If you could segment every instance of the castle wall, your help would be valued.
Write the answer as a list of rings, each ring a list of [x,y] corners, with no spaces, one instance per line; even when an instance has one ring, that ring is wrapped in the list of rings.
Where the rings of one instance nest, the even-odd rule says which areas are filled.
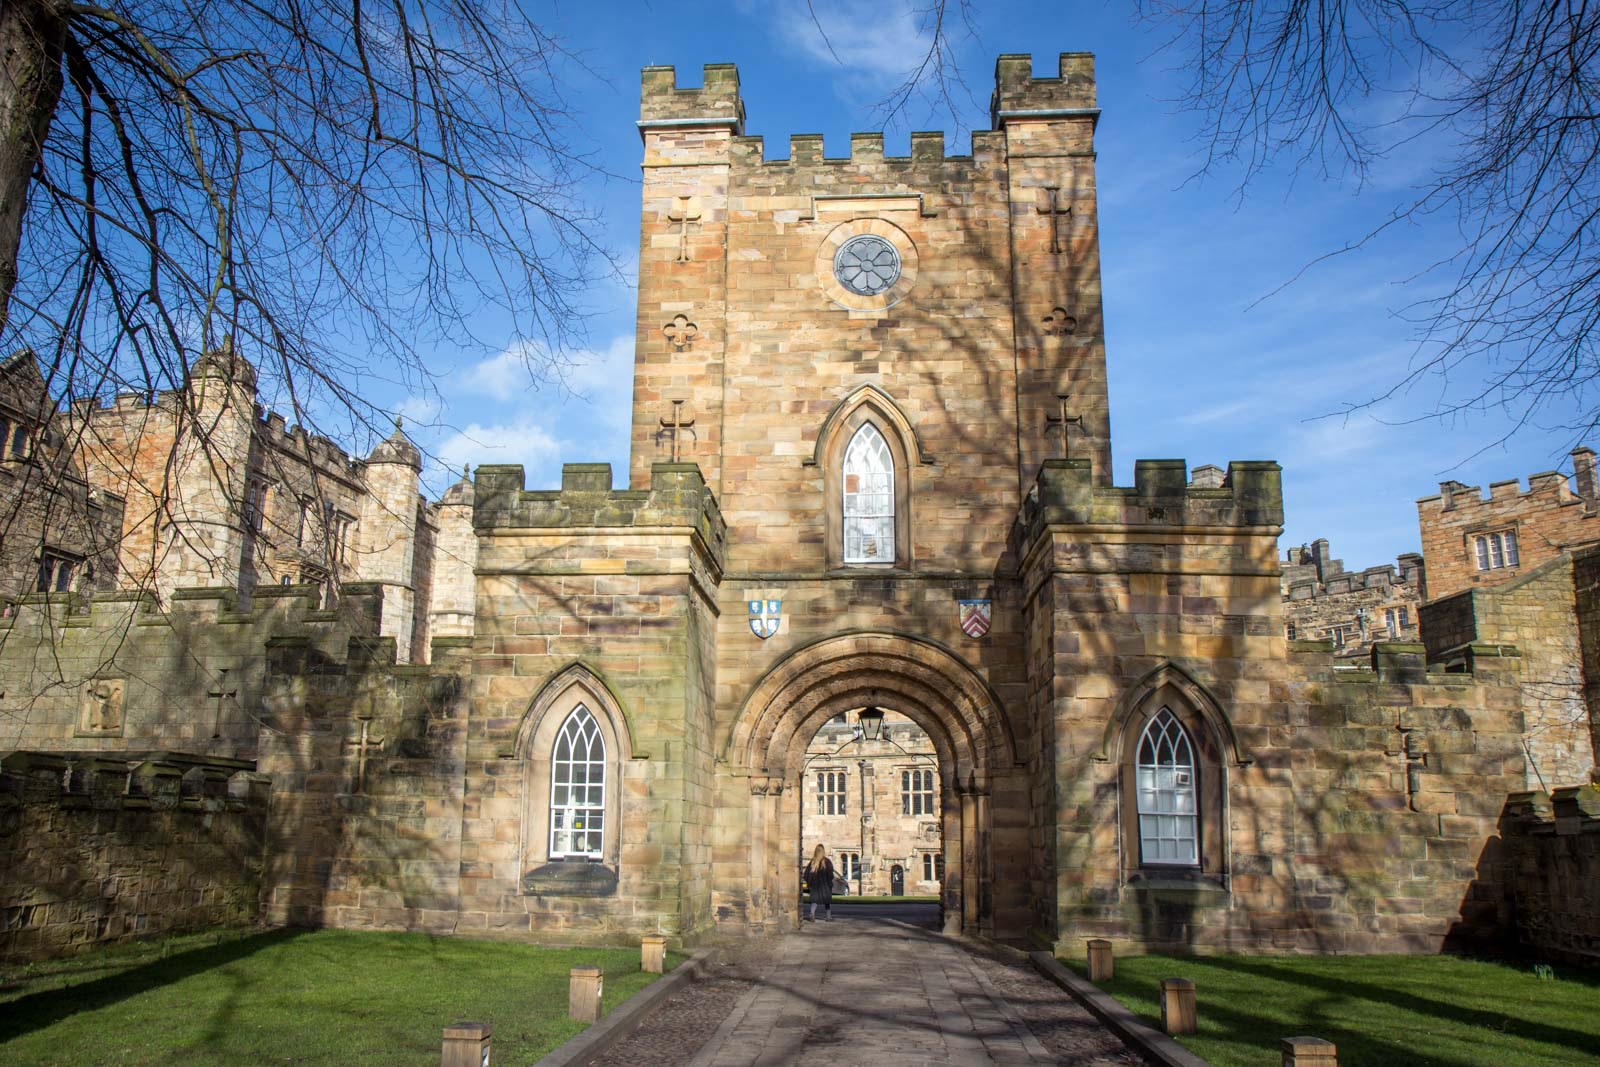
[[[1381,565],[1354,572],[1345,572],[1342,560],[1327,558],[1328,541],[1320,540],[1311,545],[1288,550],[1283,563],[1282,585],[1287,634],[1291,640],[1333,640],[1338,656],[1365,658],[1378,641],[1416,642],[1420,640],[1419,609],[1425,595],[1421,557],[1410,553],[1399,557],[1398,565]]]
[[[1425,604],[1422,617],[1429,662],[1459,666],[1476,643],[1514,646],[1520,652],[1522,703],[1525,718],[1526,778],[1522,788],[1544,790],[1562,782],[1587,780],[1595,765],[1593,733],[1585,686],[1581,628],[1575,606],[1574,559],[1565,554],[1536,567],[1522,568],[1519,578],[1489,588],[1471,589]]]
[[[23,748],[57,751],[122,750],[169,750],[254,758],[262,711],[270,699],[265,677],[270,643],[282,635],[312,633],[315,640],[338,642],[342,632],[372,632],[373,591],[354,586],[338,611],[319,611],[313,590],[306,587],[273,587],[259,592],[250,611],[237,611],[231,589],[175,589],[167,611],[158,610],[147,593],[101,593],[88,602],[70,594],[37,594],[23,597],[12,617],[0,620],[0,691],[7,693],[7,714],[0,722],[0,749]]]
[[[1486,888],[1497,906],[1503,942],[1539,959],[1593,964],[1600,961],[1600,788],[1591,785],[1513,794],[1507,801],[1501,823],[1502,838],[1486,873]]]
[[[0,959],[13,963],[51,957],[127,940],[253,922],[259,913],[267,783],[241,762],[160,755],[150,760],[103,757],[63,758],[42,753],[11,752],[0,763]]]
[[[289,925],[424,930],[439,933],[485,928],[460,912],[464,866],[467,652],[458,642],[435,642],[430,666],[395,665],[393,641],[348,637],[341,641],[314,642],[307,634],[273,640],[267,669],[272,696],[261,734],[259,769],[273,779],[263,900],[266,921]]]
[[[1417,500],[1420,530],[1430,598],[1443,598],[1464,589],[1510,581],[1556,558],[1566,548],[1600,539],[1600,500],[1574,493],[1566,477],[1555,471],[1532,475],[1525,493],[1516,479],[1492,483],[1486,499],[1478,487],[1468,487],[1456,482],[1441,483],[1441,493]],[[1476,534],[1502,533],[1515,532],[1520,564],[1483,570],[1478,567],[1473,540]],[[1593,454],[1584,448],[1574,452],[1580,485],[1594,482]]]
[[[462,928],[529,932],[596,941],[660,930],[678,937],[710,924],[708,875],[713,817],[709,739],[710,639],[724,528],[695,467],[657,464],[648,491],[611,490],[609,466],[566,466],[560,493],[523,491],[521,468],[479,467],[474,521],[479,532],[477,625],[474,637],[463,840]],[[618,851],[597,865],[546,862],[545,835],[534,828],[549,798],[530,777],[533,761],[550,757],[529,747],[526,732],[541,729],[534,705],[552,679],[576,664],[593,680],[585,702],[599,712],[614,702],[617,744],[626,749],[617,767],[620,808],[606,841]],[[564,884],[574,872],[607,880],[603,884]]]

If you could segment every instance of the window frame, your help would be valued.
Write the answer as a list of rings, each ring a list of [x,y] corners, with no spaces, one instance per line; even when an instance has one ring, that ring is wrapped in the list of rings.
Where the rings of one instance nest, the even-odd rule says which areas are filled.
[[[902,816],[919,817],[924,816],[937,817],[937,777],[931,767],[901,767],[901,784]]]
[[[1469,546],[1469,555],[1479,573],[1489,573],[1500,570],[1512,570],[1520,567],[1520,548],[1516,527],[1508,527],[1489,531],[1476,532],[1470,535]]]
[[[909,432],[896,417],[880,407],[878,401],[864,395],[822,430],[828,438],[820,443],[819,457],[824,466],[823,490],[826,543],[826,563],[829,568],[863,571],[904,570],[912,566],[911,540],[912,502],[908,448],[915,444],[906,440]],[[882,562],[850,562],[845,559],[844,464],[849,446],[868,422],[882,438],[891,461],[892,477],[891,483],[893,550]]]
[[[515,753],[522,766],[522,827],[518,858],[519,868],[515,892],[526,895],[521,886],[522,875],[551,863],[598,863],[614,870],[619,868],[623,830],[621,808],[632,759],[632,744],[625,717],[604,683],[582,664],[572,664],[555,674],[530,703],[518,730]],[[604,815],[600,857],[551,855],[550,803],[553,795],[553,757],[559,732],[578,705],[584,705],[596,724],[604,746]]]
[[[1219,706],[1202,711],[1185,695],[1189,685],[1167,681],[1150,688],[1120,716],[1115,726],[1121,861],[1124,881],[1169,877],[1220,881],[1225,885],[1228,869],[1228,764],[1223,752],[1231,750],[1221,734],[1227,727],[1212,720],[1224,716]],[[1165,709],[1185,732],[1193,758],[1196,858],[1194,863],[1145,861],[1141,845],[1137,767],[1140,743],[1147,727]]]
[[[816,781],[816,793],[818,802],[816,814],[820,816],[848,815],[848,796],[849,792],[848,773],[847,768],[825,767],[815,769]]]
[[[548,824],[549,843],[545,855],[551,861],[576,858],[591,861],[603,860],[608,829],[606,817],[607,761],[604,737],[595,714],[580,700],[563,719],[552,743]],[[597,813],[600,821],[598,844],[584,849],[558,848],[558,835],[565,833],[571,838],[577,818],[592,819]],[[585,759],[575,759],[571,742],[586,739]],[[594,802],[592,792],[596,787],[591,779],[596,763],[599,767],[599,803]],[[575,787],[585,790],[585,804],[572,803],[572,791]],[[574,775],[578,764],[584,765],[583,783],[575,781]],[[569,743],[567,759],[561,757],[563,741]],[[585,837],[591,837],[597,832],[585,826],[582,831]],[[594,758],[597,744],[599,759]]]
[[[1169,707],[1163,705],[1146,723],[1136,742],[1135,769],[1136,791],[1134,801],[1138,824],[1137,846],[1140,865],[1144,867],[1196,868],[1200,866],[1202,825],[1199,808],[1201,770],[1189,732]],[[1169,840],[1190,846],[1187,857],[1152,857],[1153,844]],[[1168,789],[1161,786],[1162,769],[1169,766],[1162,758],[1168,750],[1171,754],[1172,786]],[[1149,827],[1152,822],[1159,827],[1162,820],[1171,820],[1175,831],[1172,835],[1152,834]],[[1146,800],[1149,793],[1173,793],[1173,804],[1169,806]],[[1185,822],[1189,833],[1181,832]]]
[[[83,557],[46,547],[41,549],[37,562],[35,593],[48,593],[71,592],[74,580],[79,575],[79,567],[84,561]]]
[[[846,566],[873,566],[892,565],[896,556],[895,515],[895,463],[885,435],[875,422],[868,420],[857,427],[846,443],[840,472],[842,560]],[[862,553],[860,545],[875,544],[886,535],[888,552],[879,551],[869,556]],[[887,479],[887,485],[875,487],[868,480]],[[852,554],[852,532],[858,533],[856,552]],[[852,471],[852,456],[864,462]]]

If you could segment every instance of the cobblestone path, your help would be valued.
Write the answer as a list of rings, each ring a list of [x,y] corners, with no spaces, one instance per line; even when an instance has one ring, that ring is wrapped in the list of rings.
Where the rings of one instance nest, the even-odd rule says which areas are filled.
[[[800,933],[736,947],[707,976],[668,1001],[635,1035],[598,1062],[613,1065],[634,1064],[745,1067],[813,1062],[881,1067],[939,1064],[955,1065],[1072,1063],[1086,1067],[1133,1067],[1143,1062],[1063,992],[1029,970],[978,957],[931,934],[898,924],[864,918],[807,924]]]

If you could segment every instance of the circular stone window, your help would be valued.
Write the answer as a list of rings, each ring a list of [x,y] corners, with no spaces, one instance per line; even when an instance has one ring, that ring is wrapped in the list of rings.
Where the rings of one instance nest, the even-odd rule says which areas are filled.
[[[906,297],[915,285],[919,262],[917,247],[908,234],[898,226],[882,218],[868,218],[839,223],[823,238],[816,250],[814,264],[816,283],[826,299],[854,314],[880,315]]]
[[[840,284],[849,292],[864,296],[874,296],[886,292],[901,276],[901,263],[899,253],[889,242],[876,235],[861,235],[850,238],[836,252],[833,263],[834,274]]]

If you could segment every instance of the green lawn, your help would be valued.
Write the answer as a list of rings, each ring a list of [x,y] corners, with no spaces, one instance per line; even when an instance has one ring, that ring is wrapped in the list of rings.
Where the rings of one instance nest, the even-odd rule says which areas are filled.
[[[1217,1067],[1278,1067],[1281,1037],[1304,1035],[1324,1038],[1337,1044],[1339,1067],[1553,1067],[1600,1064],[1600,970],[1554,965],[1555,980],[1539,980],[1530,965],[1446,957],[1388,956],[1298,957],[1224,956],[1199,958],[1148,956],[1118,958],[1107,991],[1159,1028],[1159,981],[1167,977],[1191,978],[1196,984],[1200,1033],[1181,1042]],[[1083,960],[1062,960],[1083,975]]]
[[[493,1027],[493,1061],[499,1064],[526,1065],[584,1028],[566,1019],[568,970],[580,964],[605,967],[604,1004],[608,1011],[654,979],[639,970],[639,949],[547,949],[521,943],[353,931],[277,931],[196,935],[110,949],[53,962],[0,969],[0,1063],[112,1065],[296,1063],[437,1064],[442,1027],[459,1020],[487,1022]]]

